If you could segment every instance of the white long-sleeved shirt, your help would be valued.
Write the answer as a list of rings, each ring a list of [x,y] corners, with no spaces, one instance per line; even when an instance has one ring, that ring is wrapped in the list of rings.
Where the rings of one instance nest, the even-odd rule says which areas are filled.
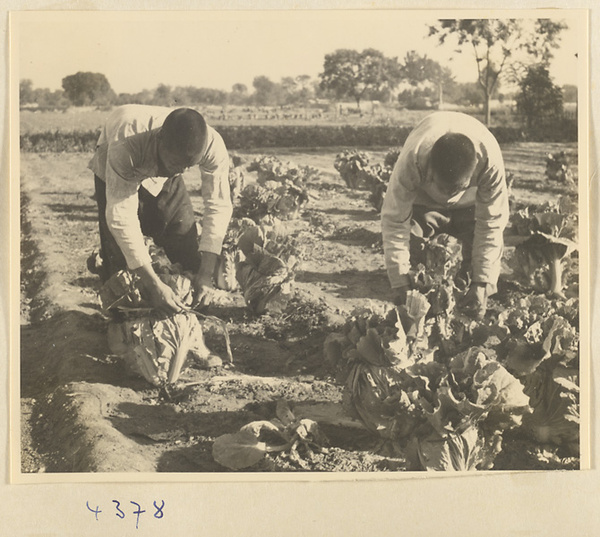
[[[475,206],[475,231],[472,257],[473,281],[495,285],[499,276],[503,246],[503,232],[507,224],[509,215],[508,196],[503,159],[499,145],[493,135],[481,122],[465,114],[453,112],[438,112],[430,115],[420,122],[408,136],[392,172],[383,205],[381,216],[385,262],[388,276],[393,289],[409,283],[408,273],[410,268],[409,247],[412,212],[413,204],[421,205],[431,209],[449,209]],[[468,189],[450,198],[439,191],[434,184],[430,156],[433,145],[440,137],[449,132],[460,133],[470,138],[475,147],[477,162]]]
[[[96,151],[88,166],[98,177],[106,182],[107,205],[106,210],[107,223],[125,258],[128,267],[133,270],[151,262],[145,243],[138,218],[138,190],[141,185],[156,197],[168,178],[159,176],[159,168],[157,148],[157,136],[164,119],[173,110],[168,108],[137,105],[126,105],[117,108],[109,115],[98,140]],[[232,207],[228,177],[229,167],[229,156],[222,138],[212,127],[208,126],[207,141],[204,152],[198,165],[202,179],[201,190],[204,206],[199,250],[219,254],[232,213]]]

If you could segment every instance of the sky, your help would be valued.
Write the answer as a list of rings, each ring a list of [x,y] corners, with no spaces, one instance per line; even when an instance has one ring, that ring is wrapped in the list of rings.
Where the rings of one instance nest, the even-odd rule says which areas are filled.
[[[440,47],[434,38],[427,37],[427,25],[445,14],[438,11],[374,10],[340,10],[287,11],[103,12],[19,12],[14,21],[12,36],[17,58],[17,75],[19,79],[31,79],[35,88],[60,89],[62,78],[80,71],[104,73],[116,93],[135,93],[145,89],[154,89],[157,85],[207,87],[230,91],[234,83],[243,83],[251,90],[254,77],[264,75],[277,82],[286,76],[308,75],[315,79],[322,70],[324,56],[340,48],[356,49],[375,48],[388,56],[403,59],[407,51],[414,50],[450,67],[458,82],[473,82],[476,78],[476,64],[470,48],[458,55],[453,46]],[[561,45],[551,66],[551,74],[558,85],[577,82],[577,53],[582,56],[581,29],[573,12],[561,12],[561,19],[566,17],[570,28],[562,34]],[[479,18],[477,13],[449,11],[445,15],[450,17]],[[532,12],[515,12],[518,17],[532,16]],[[502,19],[502,12],[492,15]]]

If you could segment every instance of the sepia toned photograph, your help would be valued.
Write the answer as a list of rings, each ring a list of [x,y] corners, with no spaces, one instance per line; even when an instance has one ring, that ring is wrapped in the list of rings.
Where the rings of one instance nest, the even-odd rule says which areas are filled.
[[[451,472],[574,471],[589,468],[589,408],[588,65],[587,17],[579,10],[487,12],[382,10],[195,12],[20,12],[10,14],[13,241],[19,245],[14,288],[12,375],[12,481],[73,481],[85,476],[184,480],[297,478],[313,473],[317,479],[430,476]]]

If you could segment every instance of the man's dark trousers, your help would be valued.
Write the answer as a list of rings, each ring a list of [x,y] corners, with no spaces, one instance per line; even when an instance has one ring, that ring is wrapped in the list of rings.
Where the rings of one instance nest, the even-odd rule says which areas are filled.
[[[152,238],[157,246],[163,247],[167,256],[172,263],[180,263],[183,269],[196,272],[200,264],[198,233],[192,203],[181,175],[176,175],[166,181],[160,193],[155,197],[141,186],[138,191],[139,201],[138,216],[143,234]],[[95,175],[95,189],[98,212],[102,265],[101,279],[105,280],[118,271],[127,268],[125,259],[107,224],[106,217],[106,183]]]

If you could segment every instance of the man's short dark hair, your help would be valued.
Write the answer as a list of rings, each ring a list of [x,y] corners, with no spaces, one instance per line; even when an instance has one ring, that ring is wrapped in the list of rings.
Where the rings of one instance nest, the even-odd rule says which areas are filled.
[[[188,108],[180,108],[171,112],[165,119],[161,128],[160,135],[161,142],[167,150],[179,155],[192,158],[202,152],[206,143],[207,135],[207,125],[202,115],[195,110]]]
[[[431,151],[431,164],[434,171],[442,178],[450,184],[456,184],[461,182],[465,178],[465,174],[471,170],[476,161],[476,151],[473,142],[465,135],[458,133],[446,133],[435,142]]]

